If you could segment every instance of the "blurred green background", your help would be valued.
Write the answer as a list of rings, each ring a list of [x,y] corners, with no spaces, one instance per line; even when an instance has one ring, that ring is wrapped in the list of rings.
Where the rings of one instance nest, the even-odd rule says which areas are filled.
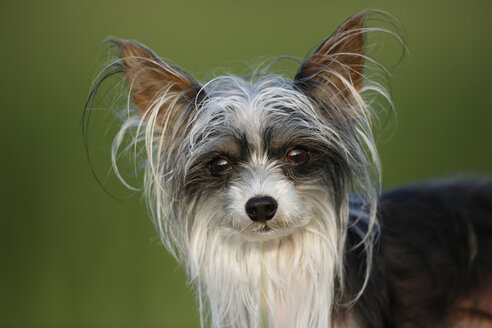
[[[217,67],[226,67],[233,73],[243,73],[248,64],[263,56],[291,55],[303,57],[309,49],[326,37],[347,17],[365,8],[379,8],[394,14],[406,28],[410,55],[393,71],[392,90],[398,114],[393,135],[379,144],[383,166],[383,182],[385,187],[433,177],[445,177],[460,173],[490,172],[492,168],[492,112],[489,99],[492,85],[492,2],[487,0],[448,1],[248,1],[19,1],[2,0],[0,5],[2,125],[0,130],[2,146],[2,209],[0,235],[0,327],[198,327],[198,319],[193,296],[180,269],[159,243],[140,195],[126,191],[107,171],[112,130],[105,127],[113,120],[105,110],[94,117],[90,135],[95,167],[108,190],[124,200],[114,200],[103,191],[92,176],[84,151],[80,121],[83,106],[101,59],[98,47],[108,35],[138,40],[154,49],[160,55],[173,60],[200,79]]]

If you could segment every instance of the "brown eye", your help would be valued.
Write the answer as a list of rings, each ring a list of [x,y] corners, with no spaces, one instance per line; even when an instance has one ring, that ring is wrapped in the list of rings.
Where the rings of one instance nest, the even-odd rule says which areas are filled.
[[[222,157],[218,157],[213,160],[210,164],[210,168],[213,175],[220,175],[225,173],[231,170],[232,166],[228,160]]]
[[[292,164],[301,164],[307,161],[309,155],[308,151],[305,150],[300,148],[294,148],[288,152],[285,158],[285,162]]]

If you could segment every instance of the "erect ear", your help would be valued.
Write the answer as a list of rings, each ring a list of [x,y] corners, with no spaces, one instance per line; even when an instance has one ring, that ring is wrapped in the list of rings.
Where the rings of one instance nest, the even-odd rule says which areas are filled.
[[[196,81],[179,69],[170,66],[158,58],[152,51],[141,45],[133,41],[119,40],[114,40],[119,49],[122,59],[122,67],[126,77],[126,82],[140,114],[147,120],[151,114],[149,110],[158,110],[155,119],[158,125],[162,125],[164,120],[171,121],[170,123],[178,124],[183,122],[172,122],[172,120],[184,117],[185,113],[169,113],[169,111],[189,111],[192,106],[196,101],[199,91],[202,97],[201,87]]]
[[[353,94],[361,89],[363,80],[362,72],[364,67],[364,33],[365,31],[363,26],[367,11],[356,14],[345,21],[331,36],[327,38],[314,54],[303,63],[295,77],[294,82],[297,87],[313,97],[331,105],[337,105],[352,101]]]

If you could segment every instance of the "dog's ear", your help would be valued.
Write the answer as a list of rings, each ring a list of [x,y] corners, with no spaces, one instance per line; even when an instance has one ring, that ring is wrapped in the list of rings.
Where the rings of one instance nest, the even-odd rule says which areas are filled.
[[[184,117],[183,113],[169,113],[170,110],[189,111],[197,101],[200,92],[200,99],[204,95],[200,85],[192,78],[178,68],[172,67],[161,60],[150,50],[143,46],[133,41],[119,40],[113,40],[118,47],[122,60],[122,68],[126,76],[126,82],[140,114],[147,120],[152,116],[155,115],[154,119],[157,125],[163,125],[165,120],[169,123],[174,124],[178,124],[181,122],[173,122],[173,118]],[[150,110],[157,110],[157,112],[150,113]]]
[[[352,101],[354,93],[360,91],[363,82],[364,54],[364,41],[365,37],[364,22],[367,12],[361,12],[347,19],[331,36],[326,39],[313,55],[308,58],[301,66],[295,77],[294,82],[297,87],[314,98],[322,101],[330,105],[338,105]]]

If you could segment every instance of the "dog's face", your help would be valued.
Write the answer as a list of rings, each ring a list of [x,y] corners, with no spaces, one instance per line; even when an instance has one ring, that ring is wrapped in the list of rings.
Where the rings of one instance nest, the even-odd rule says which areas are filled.
[[[288,235],[322,217],[336,218],[328,224],[340,227],[344,223],[336,221],[347,198],[348,183],[365,185],[370,183],[370,168],[374,163],[374,151],[367,109],[359,93],[362,88],[364,56],[364,13],[352,17],[339,27],[299,69],[293,80],[269,74],[258,74],[247,80],[235,77],[219,77],[202,86],[182,71],[163,62],[148,49],[134,42],[115,40],[122,58],[120,63],[138,113],[137,134],[146,141],[147,155],[147,190],[150,194],[151,206],[159,224],[181,226],[181,234],[188,235],[205,221],[209,230],[216,227],[225,233],[242,236],[246,240],[268,240]]]
[[[194,112],[188,133],[179,141],[184,161],[176,158],[176,164],[185,169],[179,174],[185,178],[182,193],[189,198],[206,198],[208,202],[215,202],[216,219],[213,223],[247,238],[260,239],[274,238],[288,234],[298,228],[306,225],[313,218],[317,200],[325,206],[334,204],[336,195],[343,186],[348,164],[341,144],[337,141],[335,129],[323,116],[308,97],[281,79],[266,76],[254,82],[248,82],[235,78],[221,79],[218,84],[208,85],[205,92],[209,95]]]

